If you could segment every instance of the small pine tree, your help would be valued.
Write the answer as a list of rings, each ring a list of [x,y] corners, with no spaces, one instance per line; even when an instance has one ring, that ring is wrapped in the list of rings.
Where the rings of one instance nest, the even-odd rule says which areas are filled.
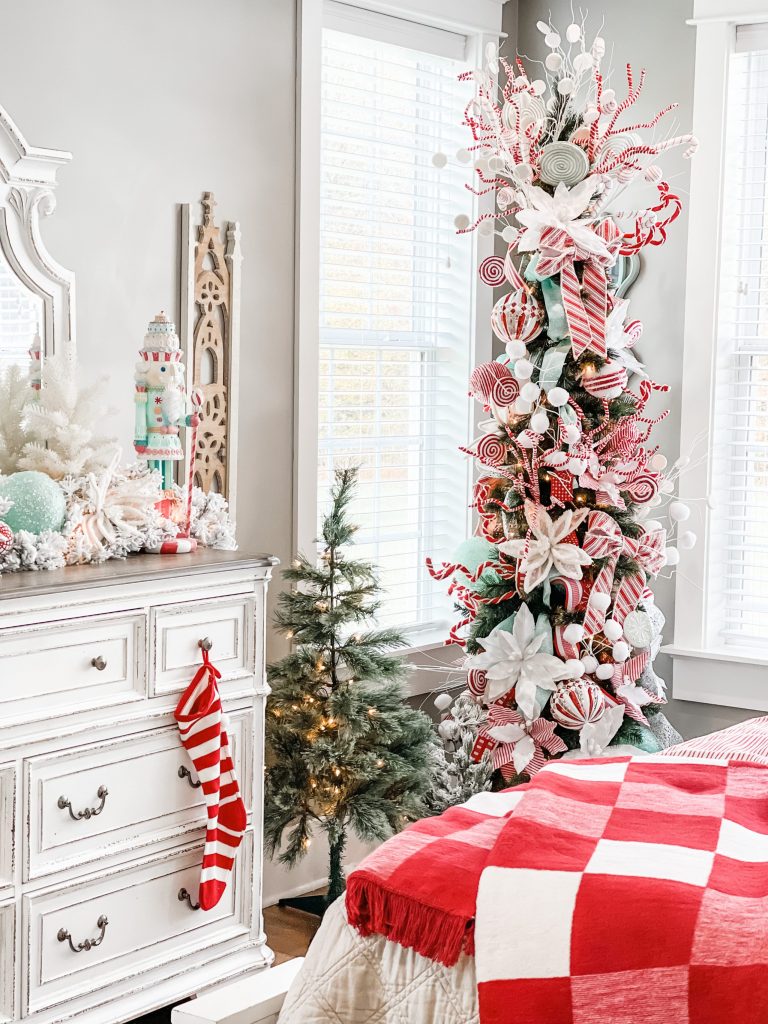
[[[267,710],[268,769],[266,779],[265,835],[268,850],[273,856],[287,839],[278,860],[293,867],[307,851],[313,829],[326,833],[330,850],[328,904],[345,889],[342,859],[350,828],[364,841],[381,841],[427,811],[423,800],[430,784],[430,753],[435,747],[430,718],[406,704],[403,661],[387,652],[406,642],[398,630],[366,628],[379,607],[381,590],[370,563],[347,557],[343,549],[351,543],[356,527],[348,522],[348,509],[355,487],[356,469],[337,470],[331,508],[322,525],[323,552],[316,566],[300,555],[284,576],[295,587],[280,596],[275,621],[296,644],[291,654],[270,666],[267,674],[272,691]]]

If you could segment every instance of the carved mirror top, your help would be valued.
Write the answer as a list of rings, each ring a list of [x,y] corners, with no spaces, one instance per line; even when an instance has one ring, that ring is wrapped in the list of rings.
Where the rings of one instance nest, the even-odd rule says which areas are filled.
[[[56,205],[54,192],[58,168],[72,159],[70,153],[30,146],[7,112],[0,106],[0,369],[12,363],[29,364],[29,350],[39,345],[43,355],[74,345],[74,275],[50,256],[41,237],[40,218],[52,215]]]

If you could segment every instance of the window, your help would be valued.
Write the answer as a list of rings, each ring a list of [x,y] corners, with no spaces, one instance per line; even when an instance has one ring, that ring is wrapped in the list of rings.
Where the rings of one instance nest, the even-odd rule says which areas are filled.
[[[768,147],[768,25],[738,25],[729,61],[724,155],[718,327],[712,436],[712,484],[713,506],[709,570],[711,635],[727,646],[768,646]]]
[[[358,555],[371,559],[379,568],[386,595],[379,622],[416,631],[434,628],[448,620],[451,610],[442,585],[430,580],[424,558],[448,559],[469,530],[470,461],[457,450],[472,436],[467,381],[473,358],[474,292],[474,250],[470,236],[456,236],[456,214],[474,215],[473,196],[464,186],[474,178],[461,116],[472,89],[456,77],[467,65],[467,37],[461,34],[327,2],[323,21],[320,104],[320,183],[318,517],[325,511],[334,466],[360,464],[359,497],[354,513],[361,526],[357,539]]]

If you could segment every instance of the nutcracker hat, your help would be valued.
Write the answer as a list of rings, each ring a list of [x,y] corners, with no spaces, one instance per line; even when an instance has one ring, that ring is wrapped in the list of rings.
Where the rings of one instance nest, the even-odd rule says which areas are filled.
[[[163,310],[149,324],[144,340],[144,345],[140,352],[142,359],[148,362],[179,362],[181,358],[180,342],[176,332],[175,324],[168,320]]]

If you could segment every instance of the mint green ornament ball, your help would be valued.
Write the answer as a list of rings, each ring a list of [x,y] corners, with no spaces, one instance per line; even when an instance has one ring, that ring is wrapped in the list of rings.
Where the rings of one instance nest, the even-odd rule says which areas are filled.
[[[0,479],[0,497],[12,501],[13,505],[5,515],[0,517],[14,533],[24,530],[37,535],[46,531],[59,531],[63,525],[66,513],[66,503],[64,493],[58,484],[45,474],[34,471],[22,471]]]

